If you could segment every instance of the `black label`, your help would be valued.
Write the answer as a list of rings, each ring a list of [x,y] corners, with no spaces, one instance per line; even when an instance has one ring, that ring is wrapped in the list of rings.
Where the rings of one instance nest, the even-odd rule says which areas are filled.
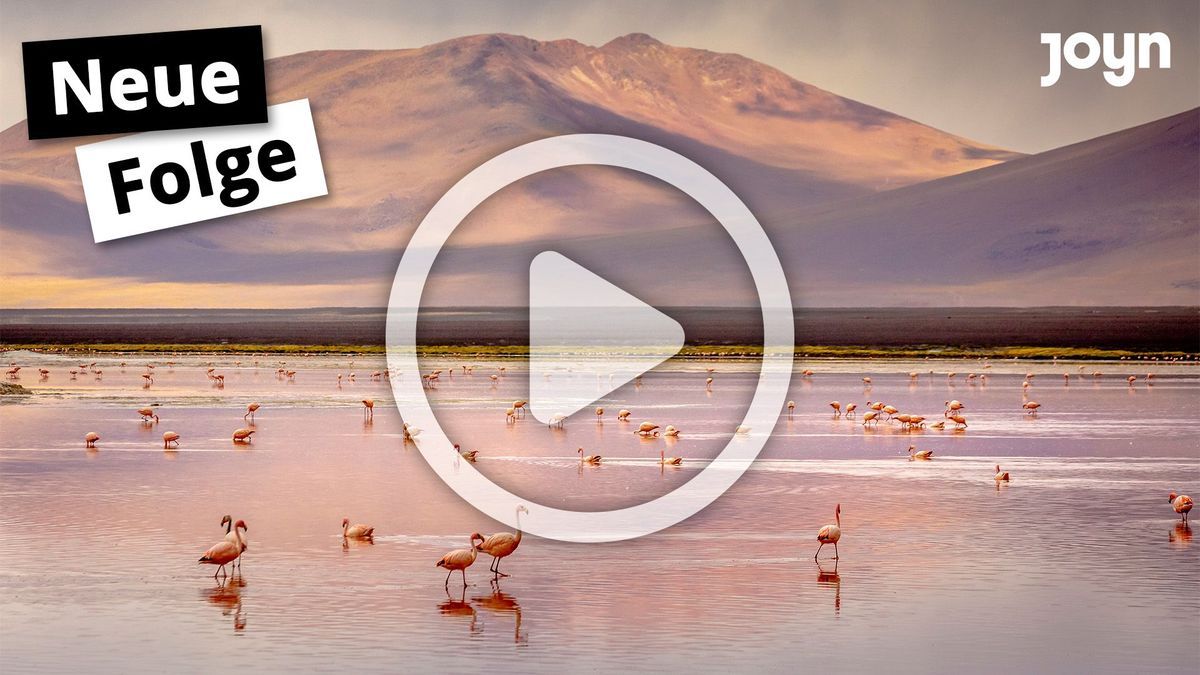
[[[22,43],[29,139],[36,139],[268,122],[261,26],[236,27]]]

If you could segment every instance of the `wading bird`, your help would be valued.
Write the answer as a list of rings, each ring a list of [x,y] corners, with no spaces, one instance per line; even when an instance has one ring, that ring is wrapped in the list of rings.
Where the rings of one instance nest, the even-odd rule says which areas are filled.
[[[584,455],[584,450],[581,446],[577,451],[580,457],[581,464],[598,465],[602,463],[602,457],[599,455]]]
[[[683,461],[682,457],[665,458],[665,450],[660,449],[660,465],[669,466],[681,466]]]
[[[1041,405],[1040,403],[1031,400],[1023,404],[1023,409],[1027,411],[1027,413],[1032,415],[1036,415]]]
[[[96,441],[100,440],[100,435],[95,432],[88,432],[85,436],[85,448],[95,448]]]
[[[493,572],[495,577],[506,577],[510,575],[499,572],[498,567],[501,559],[511,555],[521,543],[523,534],[520,528],[520,513],[530,513],[524,505],[517,505],[516,510],[516,533],[507,532],[497,533],[483,539],[481,543],[476,545],[476,549],[492,556],[493,560],[489,570]]]
[[[645,421],[640,424],[638,429],[635,433],[643,437],[656,437],[660,434],[658,433],[659,425],[646,421]]]
[[[678,429],[672,425],[668,425],[663,431],[663,435],[667,437],[677,437],[681,434]]]
[[[198,561],[199,564],[209,564],[219,566],[214,575],[215,579],[218,574],[225,575],[225,565],[237,559],[241,554],[242,550],[240,530],[247,528],[244,521],[238,519],[233,528],[234,540],[224,539],[208,549]]]
[[[1010,473],[1006,471],[1002,471],[998,463],[995,467],[996,472],[994,480],[998,482],[1006,482],[1010,481]]]
[[[841,536],[840,521],[840,502],[835,509],[835,519],[836,523],[823,526],[819,531],[817,535],[817,539],[820,543],[818,550],[814,555],[814,561],[816,561],[822,548],[826,544],[832,544],[835,548],[835,552],[834,561],[839,558],[837,546]]]
[[[241,570],[242,556],[248,548],[248,542],[244,534],[240,534],[232,530],[233,521],[230,515],[225,515],[220,524],[226,528],[226,541],[232,542],[240,544],[240,549],[241,555],[234,561],[233,565],[236,569]],[[248,531],[248,527],[244,527],[242,531]]]
[[[364,407],[364,417],[368,419],[373,419],[374,399],[363,399],[361,402]]]
[[[143,422],[152,422],[157,423],[159,419],[153,408],[149,407],[139,408],[136,412],[141,416]]]
[[[177,448],[180,437],[178,433],[172,431],[168,431],[163,434],[164,449],[168,449],[173,443]]]
[[[343,537],[350,539],[363,539],[372,537],[375,527],[364,524],[357,524],[351,525],[349,518],[344,518],[342,522]]]
[[[247,411],[244,416],[244,419],[250,418],[249,419],[252,423],[254,419],[254,413],[261,407],[259,403],[255,402],[256,403],[250,403],[247,407]]]
[[[1181,515],[1183,522],[1187,522],[1187,515],[1194,506],[1194,500],[1189,496],[1185,495],[1181,495],[1171,492],[1169,498],[1171,504],[1175,512]]]
[[[620,421],[628,422],[631,415],[631,411],[627,409],[623,409],[618,412],[617,420]]]
[[[917,450],[915,445],[908,446],[909,460],[931,460],[935,451],[929,450]]]
[[[473,564],[477,557],[476,540],[484,540],[480,533],[471,533],[469,548],[454,550],[446,554],[436,563],[436,567],[445,568],[448,572],[444,585],[448,589],[448,581],[453,571],[461,571],[462,575],[464,588],[468,585],[465,576],[465,569]]]
[[[840,402],[836,400],[829,402],[829,406],[833,409],[834,413],[834,417],[840,417],[842,413],[842,406]]]
[[[250,443],[252,434],[256,431],[246,428],[239,428],[233,432],[232,437],[233,442],[238,443]]]

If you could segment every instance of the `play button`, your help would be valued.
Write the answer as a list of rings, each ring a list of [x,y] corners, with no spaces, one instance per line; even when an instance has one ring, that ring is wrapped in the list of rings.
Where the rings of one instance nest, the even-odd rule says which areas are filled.
[[[535,418],[547,424],[559,416],[570,416],[677,354],[684,344],[684,329],[675,320],[557,252],[545,251],[536,256],[530,265],[529,344],[530,409]]]

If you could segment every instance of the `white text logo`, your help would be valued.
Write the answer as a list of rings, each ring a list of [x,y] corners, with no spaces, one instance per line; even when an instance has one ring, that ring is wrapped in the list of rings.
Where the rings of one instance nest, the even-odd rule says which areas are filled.
[[[1114,87],[1123,87],[1131,82],[1138,68],[1144,69],[1151,67],[1151,47],[1157,47],[1157,68],[1170,69],[1170,39],[1164,32],[1120,34],[1122,44],[1118,47],[1116,33],[1102,33],[1102,42],[1090,33],[1076,32],[1063,41],[1061,33],[1041,33],[1041,43],[1049,46],[1049,72],[1040,78],[1041,87],[1049,87],[1055,84],[1061,76],[1062,60],[1075,69],[1086,70],[1098,63],[1102,57],[1107,68],[1103,74],[1105,80]]]

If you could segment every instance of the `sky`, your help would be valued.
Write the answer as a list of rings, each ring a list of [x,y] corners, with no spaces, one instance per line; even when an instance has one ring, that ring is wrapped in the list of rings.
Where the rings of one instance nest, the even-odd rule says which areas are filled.
[[[1137,2],[1085,0],[1030,1],[766,2],[671,0],[531,1],[407,2],[341,0],[337,2],[228,0],[65,2],[46,0],[0,0],[0,127],[6,128],[24,118],[20,46],[21,41],[251,24],[262,24],[268,58],[316,49],[380,49],[416,47],[467,34],[505,32],[541,39],[572,38],[594,46],[630,32],[645,32],[669,44],[738,53],[777,68],[802,81],[978,141],[1022,152],[1037,152],[1123,129],[1200,105],[1200,4],[1194,0]],[[1099,70],[1065,72],[1057,86],[1041,89],[1038,78],[1047,71],[1048,49],[1038,41],[1041,32],[1165,32],[1172,38],[1172,69],[1139,71],[1131,84],[1119,89],[1105,84]]]

